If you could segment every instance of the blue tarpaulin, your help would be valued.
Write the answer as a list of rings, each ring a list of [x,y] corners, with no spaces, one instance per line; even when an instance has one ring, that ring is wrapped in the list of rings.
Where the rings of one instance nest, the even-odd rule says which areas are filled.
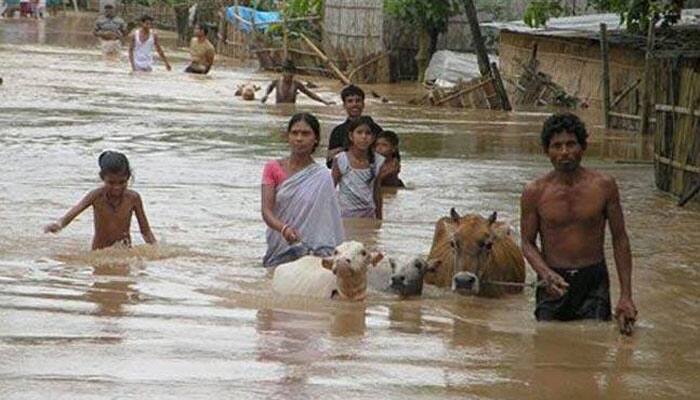
[[[266,31],[272,23],[276,23],[281,21],[281,17],[279,12],[268,12],[258,11],[249,7],[237,6],[228,7],[226,15],[227,20],[239,29],[245,32],[251,32],[252,30],[253,20],[258,31]],[[239,17],[245,21],[247,21],[247,23],[235,17],[236,9]]]

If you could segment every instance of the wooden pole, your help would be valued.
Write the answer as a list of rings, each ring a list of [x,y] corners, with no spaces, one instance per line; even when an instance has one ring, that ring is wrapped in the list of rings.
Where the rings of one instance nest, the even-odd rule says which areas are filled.
[[[687,203],[696,195],[700,192],[700,181],[697,181],[695,187],[690,190],[687,194],[679,199],[678,206],[682,207]]]
[[[307,36],[300,32],[299,33],[300,37],[303,39],[310,49],[318,55],[318,56],[345,85],[351,84],[350,79],[326,56]]]
[[[435,102],[435,105],[440,105],[455,98],[463,95],[468,94],[478,89],[483,87],[493,81],[489,79],[481,82],[477,84],[460,90],[450,95]]]
[[[289,57],[289,52],[288,31],[287,8],[287,2],[283,1],[282,5],[283,25],[283,55],[285,62]]]
[[[641,135],[645,135],[649,133],[649,117],[651,110],[650,104],[651,102],[650,96],[651,92],[652,74],[652,55],[654,40],[654,28],[655,24],[652,19],[649,23],[649,28],[647,37],[645,62],[644,71],[644,82],[642,98],[642,112],[639,132]]]
[[[512,107],[508,98],[508,96],[501,78],[500,72],[495,61],[491,65],[492,76],[495,86],[496,91],[501,101],[501,106],[504,111],[511,111]]]
[[[612,102],[610,108],[613,108],[618,104],[633,90],[641,83],[641,79],[638,79],[634,82],[633,82],[624,89],[623,90]]]
[[[610,120],[609,116],[610,108],[610,81],[609,58],[609,52],[607,32],[607,27],[605,23],[600,23],[600,33],[601,37],[600,41],[602,62],[603,69],[602,74],[603,106],[603,120],[605,129],[610,128]]]
[[[489,78],[492,74],[491,73],[489,60],[480,29],[476,8],[473,0],[464,0],[463,3],[470,28],[480,71],[481,75]]]
[[[479,24],[477,11],[473,0],[463,0],[465,11],[467,17],[471,32],[480,72],[483,77],[494,78],[496,94],[499,98],[502,110],[508,111],[512,109],[509,101],[502,81],[498,72],[494,73],[492,69],[481,32]]]
[[[223,45],[226,41],[226,21],[225,17],[226,11],[225,7],[222,6],[219,11],[219,19],[217,36],[217,40],[216,49],[217,53],[222,53]]]
[[[349,85],[352,83],[350,79],[325,55],[307,36],[300,32],[298,32],[299,35],[304,41],[307,45],[328,67],[344,85]],[[378,94],[374,91],[371,91],[372,95],[376,97],[381,97],[383,102],[387,102],[389,100],[385,97]]]

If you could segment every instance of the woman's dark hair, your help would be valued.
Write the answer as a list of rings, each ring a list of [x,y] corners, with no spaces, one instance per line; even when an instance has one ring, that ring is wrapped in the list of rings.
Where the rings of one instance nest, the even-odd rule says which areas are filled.
[[[588,136],[585,125],[579,118],[579,117],[571,113],[566,112],[564,113],[558,113],[551,116],[544,122],[541,134],[541,142],[544,149],[548,149],[553,136],[564,132],[568,132],[575,135],[579,144],[583,148],[585,149],[587,145],[587,138]]]
[[[205,25],[202,23],[198,23],[194,26],[202,30],[205,35],[206,36],[207,36],[209,32],[209,28]]]
[[[387,130],[383,130],[385,131],[380,132],[376,139],[382,138],[387,140],[394,148],[394,156],[399,162],[401,159],[399,148],[400,141],[398,135],[393,131]]]
[[[105,151],[98,157],[98,164],[100,168],[100,177],[103,178],[107,174],[125,174],[128,180],[132,175],[128,159],[123,153],[112,151]]]
[[[154,18],[147,14],[144,14],[140,19],[140,20],[142,23],[148,21],[154,22]]]
[[[346,98],[352,96],[359,96],[363,101],[365,98],[365,94],[363,90],[359,87],[353,84],[352,84],[345,86],[341,91],[340,95],[343,102],[345,102]]]
[[[293,115],[288,124],[287,133],[291,132],[293,125],[299,122],[304,122],[310,126],[314,133],[316,141],[312,150],[312,153],[314,153],[320,142],[320,125],[318,119],[313,115],[309,113],[304,112]]]

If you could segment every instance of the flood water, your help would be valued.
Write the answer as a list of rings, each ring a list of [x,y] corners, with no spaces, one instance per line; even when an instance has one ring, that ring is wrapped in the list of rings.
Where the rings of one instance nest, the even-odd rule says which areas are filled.
[[[304,97],[295,108],[246,102],[232,96],[237,83],[248,81],[263,83],[271,77],[245,67],[218,66],[209,77],[183,75],[185,53],[166,48],[175,70],[168,74],[160,64],[151,75],[129,75],[126,60],[105,62],[90,35],[91,19],[70,17],[41,21],[0,20],[0,160],[0,399],[186,398],[295,399],[434,399],[596,399],[698,398],[700,357],[700,207],[676,208],[674,199],[654,190],[652,166],[634,161],[648,154],[629,134],[601,131],[595,118],[588,118],[593,137],[585,164],[613,174],[620,186],[634,258],[634,297],[640,313],[636,335],[622,339],[612,323],[535,323],[533,292],[496,300],[458,296],[432,287],[422,299],[401,301],[388,294],[372,293],[366,302],[358,304],[279,298],[271,294],[270,275],[260,266],[265,247],[264,227],[259,211],[261,169],[265,161],[286,154],[281,133],[294,110],[311,111],[320,117],[325,135],[344,118],[341,106],[323,107]],[[370,98],[366,112],[402,136],[402,176],[411,188],[387,195],[382,224],[352,224],[347,234],[400,259],[429,252],[434,222],[454,207],[461,211],[486,214],[494,210],[517,228],[522,185],[551,168],[538,149],[537,133],[546,114],[539,112],[504,113],[433,108],[423,109],[402,105],[416,89],[411,85],[374,87],[394,101],[385,105]],[[60,216],[86,192],[100,185],[96,157],[106,148],[127,152],[135,172],[134,187],[141,195],[160,246],[90,252],[92,217],[89,209],[58,235],[44,235],[41,226]],[[321,96],[339,101],[337,82],[316,79]],[[617,299],[617,280],[608,243],[614,303]],[[134,222],[134,242],[143,243]]]

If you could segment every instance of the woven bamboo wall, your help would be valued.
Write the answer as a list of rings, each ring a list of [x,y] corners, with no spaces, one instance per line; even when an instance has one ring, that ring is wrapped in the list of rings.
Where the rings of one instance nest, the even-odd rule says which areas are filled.
[[[516,89],[510,82],[516,81],[521,72],[520,62],[526,62],[530,57],[533,46],[537,42],[537,59],[541,71],[551,76],[553,81],[564,88],[567,93],[587,101],[591,108],[602,109],[602,66],[599,41],[580,38],[565,38],[538,36],[506,31],[502,31],[500,38],[500,69],[510,96],[514,95]],[[614,98],[628,86],[643,76],[644,53],[639,50],[615,45],[610,43],[610,70],[611,96]],[[616,106],[615,111],[637,114],[640,106],[637,94],[631,93]]]
[[[656,184],[659,189],[681,196],[690,191],[692,187],[700,183],[700,59],[680,60],[667,59],[660,62],[656,69],[656,80],[654,89],[655,109],[657,121],[655,135],[655,162]],[[696,201],[700,200],[696,195]]]
[[[384,14],[382,0],[326,0],[324,16],[324,33],[323,46],[326,53],[335,56],[341,55],[356,58],[364,58],[385,51],[382,39]]]

